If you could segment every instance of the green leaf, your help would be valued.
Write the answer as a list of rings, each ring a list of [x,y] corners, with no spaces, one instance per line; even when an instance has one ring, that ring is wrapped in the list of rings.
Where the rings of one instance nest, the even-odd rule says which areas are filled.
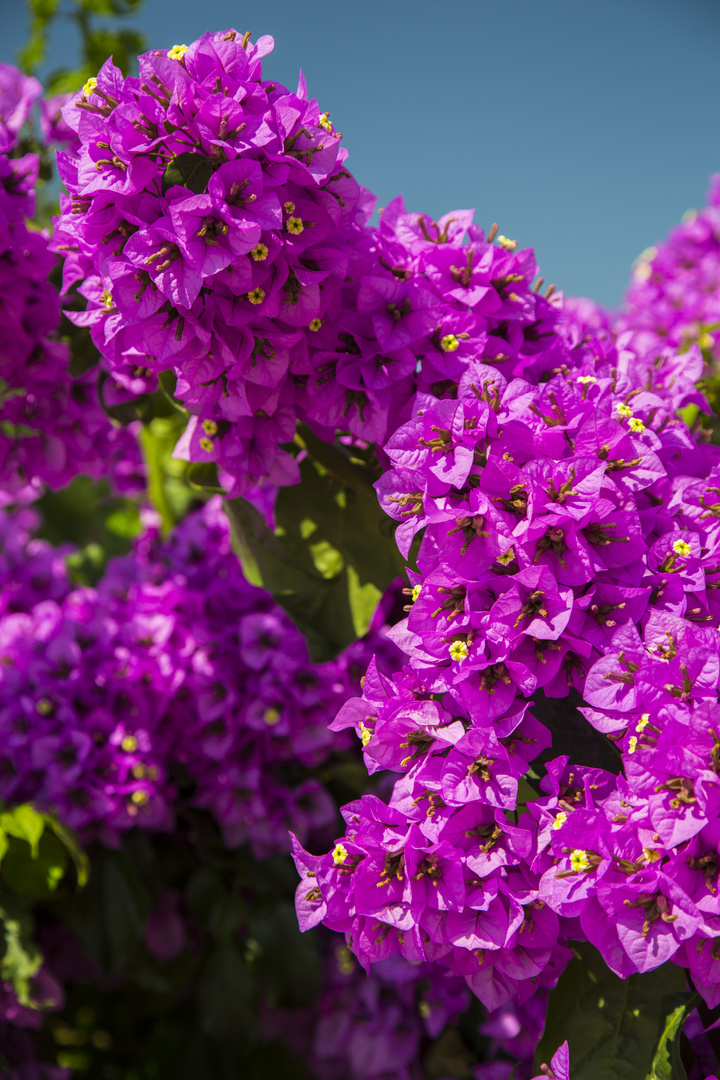
[[[687,1074],[680,1055],[680,1038],[685,1021],[690,1013],[697,1005],[700,999],[697,993],[684,992],[663,998],[660,1015],[665,1021],[656,1052],[652,1062],[648,1080],[687,1080]]]
[[[55,545],[70,542],[79,549],[66,558],[74,581],[86,585],[95,585],[101,576],[109,558],[125,554],[129,551],[132,538],[139,531],[140,521],[137,505],[131,500],[111,493],[107,482],[95,482],[87,476],[78,476],[64,489],[46,492],[38,503],[43,515],[43,523],[37,534]]]
[[[382,594],[391,582],[403,574],[404,565],[393,539],[393,525],[379,506],[368,468],[352,462],[344,448],[324,443],[302,426],[302,441],[310,453],[300,465],[301,483],[280,490],[275,508],[276,526],[274,534],[256,509],[244,499],[227,500],[225,507],[232,524],[235,547],[249,580],[268,589],[306,637],[312,657],[317,661],[327,661],[367,631]]]
[[[198,985],[199,1024],[202,1031],[215,1043],[244,1048],[258,1038],[257,1021],[250,1006],[252,991],[252,978],[240,951],[239,943],[232,939],[216,942],[206,959]]]
[[[249,922],[246,958],[250,965],[263,998],[271,1007],[308,1008],[313,1002],[320,988],[321,980],[319,943],[314,935],[300,933],[293,903],[279,901],[265,911],[256,913]]]
[[[141,429],[141,441],[149,478],[148,491],[150,499],[161,516],[163,530],[166,534],[186,513],[196,496],[186,482],[187,463],[173,458],[172,454],[187,422],[187,416],[174,410],[170,416],[156,416]]]
[[[83,888],[89,879],[90,867],[88,856],[81,847],[75,833],[53,816],[45,814],[46,825],[51,828],[69,855],[75,867],[78,887]]]
[[[651,972],[633,975],[623,981],[607,967],[599,952],[590,945],[576,946],[577,959],[572,960],[550,996],[545,1032],[536,1052],[535,1071],[550,1061],[558,1046],[568,1040],[573,1080],[638,1080],[645,1077],[654,1078],[653,1066],[669,1036],[665,1034],[686,984],[685,971],[669,963]],[[683,1073],[667,1073],[674,1080],[681,1080]],[[657,1073],[659,1080],[667,1074]]]
[[[141,951],[146,918],[150,907],[150,899],[132,859],[125,850],[112,852],[97,845],[93,850],[92,873],[86,888],[74,898],[67,910],[68,921],[82,943],[87,954],[102,968],[112,973],[128,971]]]
[[[20,1003],[25,1006],[33,1007],[34,1003],[31,998],[31,983],[42,963],[42,956],[32,941],[32,921],[27,913],[10,905],[5,900],[0,908],[0,932],[2,936],[0,943],[0,980],[11,982]]]
[[[42,835],[35,853],[31,853],[26,842],[11,841],[2,866],[2,885],[17,895],[35,900],[49,900],[64,877],[68,862],[68,853],[58,838],[50,831],[45,831]]]
[[[193,462],[188,465],[186,475],[188,484],[195,490],[210,493],[226,494],[225,490],[220,484],[218,477],[217,467],[214,462]]]
[[[218,158],[211,158],[197,152],[189,151],[180,154],[173,158],[167,166],[164,172],[162,182],[162,191],[164,195],[169,188],[177,185],[182,186],[197,194],[203,194],[207,189],[209,181],[221,163]]]
[[[45,828],[45,818],[29,804],[23,804],[0,813],[0,826],[8,835],[26,841],[30,847],[32,858],[37,859],[39,852],[39,842]]]
[[[131,539],[137,536],[141,532],[142,526],[139,510],[135,504],[129,503],[108,516],[105,523],[108,530],[118,536]]]

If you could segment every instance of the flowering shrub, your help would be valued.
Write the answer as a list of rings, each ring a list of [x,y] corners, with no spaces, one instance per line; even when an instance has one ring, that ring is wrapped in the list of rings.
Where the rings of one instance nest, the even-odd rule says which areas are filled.
[[[127,431],[113,428],[95,400],[93,375],[68,373],[69,351],[58,335],[60,305],[57,290],[48,279],[55,262],[46,232],[29,228],[25,221],[34,214],[39,162],[38,153],[23,153],[19,134],[42,87],[34,78],[25,78],[7,65],[0,65],[0,280],[3,299],[3,332],[0,347],[0,476],[3,504],[19,499],[29,501],[40,495],[44,484],[60,488],[80,471],[96,476],[110,472],[121,487],[132,487],[132,476],[138,465],[136,443]]]
[[[718,856],[720,838],[719,455],[715,435],[718,245],[717,200],[637,263],[625,310],[614,314],[542,287],[533,253],[459,209],[435,222],[394,199],[371,225],[374,198],[349,174],[338,131],[301,82],[295,94],[262,74],[273,41],[230,30],[139,56],[137,77],[108,62],[81,89],[43,103],[33,128],[38,82],[5,66],[0,72],[0,272],[4,273],[0,495],[0,867],[2,1069],[12,1078],[242,1076],[308,1075],[319,1080],[569,1079],[629,1075],[705,1078],[713,1067],[720,995]],[[54,143],[64,192],[52,236],[28,224],[45,144]],[[295,894],[301,937],[291,909],[290,840],[301,880]],[[62,259],[63,312],[53,274]]]

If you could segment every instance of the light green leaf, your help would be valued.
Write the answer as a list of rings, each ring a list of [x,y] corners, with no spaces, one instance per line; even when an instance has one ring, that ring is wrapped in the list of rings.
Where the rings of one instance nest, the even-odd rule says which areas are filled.
[[[37,859],[39,850],[39,842],[45,827],[45,820],[43,815],[39,813],[29,804],[23,804],[10,810],[6,810],[0,813],[0,827],[9,835],[25,841],[29,844],[32,857]]]
[[[82,888],[87,884],[90,871],[90,863],[87,855],[80,845],[74,832],[51,815],[45,815],[46,824],[51,828],[70,856],[74,864],[76,873],[78,886]]]
[[[661,1017],[665,1017],[665,1022],[647,1080],[687,1080],[687,1074],[680,1055],[680,1038],[685,1021],[690,1013],[697,1005],[700,999],[697,993],[684,992],[679,994],[666,996],[662,1001]]]

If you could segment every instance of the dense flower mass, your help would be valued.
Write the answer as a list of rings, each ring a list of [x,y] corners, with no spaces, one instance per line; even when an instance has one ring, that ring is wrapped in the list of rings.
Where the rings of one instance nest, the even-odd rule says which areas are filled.
[[[587,936],[622,977],[673,959],[687,965],[710,1003],[718,1001],[714,954],[718,794],[717,699],[720,669],[713,573],[717,570],[716,448],[696,442],[676,413],[689,404],[707,408],[695,388],[704,365],[697,345],[680,355],[668,346],[642,354],[611,334],[589,305],[574,304],[560,317],[549,309],[543,328],[527,324],[521,298],[507,303],[498,356],[458,356],[459,367],[433,392],[417,392],[411,417],[384,444],[391,465],[377,485],[382,505],[398,522],[397,541],[407,557],[416,532],[422,534],[407,620],[391,632],[408,661],[390,680],[370,667],[361,697],[344,706],[332,727],[356,729],[370,770],[389,769],[402,774],[387,805],[370,795],[345,808],[346,834],[327,857],[296,855],[304,880],[297,897],[303,925],[321,921],[344,934],[366,966],[397,952],[414,961],[440,960],[461,975],[489,1008],[529,997],[537,986],[552,985],[564,966],[568,938]],[[614,770],[574,766],[533,711],[533,703],[574,694],[586,719],[616,745]],[[532,761],[550,758],[540,797],[518,791]],[[472,241],[450,255],[454,267],[474,265]],[[399,220],[394,233],[401,252],[414,248]],[[454,305],[457,278],[450,276],[444,285]]]
[[[22,537],[22,519],[3,519],[8,540],[2,572],[8,582],[0,624],[0,800],[13,804],[29,801],[56,812],[61,820],[85,834],[111,838],[133,825],[156,830],[171,828],[176,801],[189,790],[191,801],[212,811],[230,848],[249,841],[259,858],[286,848],[289,823],[304,834],[334,821],[335,807],[322,784],[308,773],[347,742],[327,729],[328,721],[353,690],[372,653],[394,653],[381,628],[326,665],[312,665],[301,635],[266,593],[248,584],[231,549],[227,519],[216,501],[186,519],[164,544],[151,523],[131,555],[113,562],[97,589],[71,587],[64,560],[45,543]]]
[[[697,342],[704,351],[713,350],[720,327],[720,176],[714,176],[711,182],[707,206],[699,212],[688,212],[666,240],[644,252],[635,264],[624,308],[613,321],[617,333],[629,335],[634,347],[646,353],[669,346],[678,349]]]
[[[59,338],[60,305],[57,290],[48,279],[56,260],[49,248],[48,233],[29,228],[25,219],[33,216],[39,164],[38,154],[21,152],[20,133],[41,90],[38,81],[24,76],[8,65],[0,65],[0,288],[2,295],[2,334],[0,338],[0,486],[2,503],[19,498],[36,498],[45,483],[54,489],[63,486],[80,471],[97,476],[110,470],[120,487],[137,486],[138,455],[132,435],[112,425],[98,404],[93,373],[71,377],[68,372],[69,350]]]
[[[104,406],[142,402],[141,415],[187,416],[175,456],[217,468],[220,488],[271,511],[277,487],[298,483],[308,453],[336,508],[345,510],[371,476],[408,570],[406,617],[388,629],[395,590],[381,604],[369,634],[326,665],[312,665],[302,636],[268,594],[247,583],[233,550],[220,497],[194,509],[164,538],[155,511],[142,510],[143,533],[92,589],[71,581],[64,549],[30,538],[38,518],[15,506],[0,515],[0,801],[11,806],[31,802],[106,848],[175,828],[187,807],[210,811],[227,850],[249,845],[255,865],[292,847],[301,880],[295,900],[302,930],[323,924],[345,940],[324,932],[325,983],[312,1020],[265,1000],[268,1038],[297,1039],[317,1080],[413,1080],[443,1074],[442,1055],[428,1064],[428,1046],[454,1030],[473,993],[480,1000],[484,1061],[457,1066],[477,1080],[529,1080],[549,998],[572,954],[570,942],[590,941],[622,980],[673,962],[705,1002],[686,1026],[696,1048],[693,1080],[701,1080],[710,1057],[705,1010],[720,1007],[720,453],[703,421],[716,392],[720,262],[720,188],[716,177],[708,206],[638,261],[624,311],[614,314],[541,288],[534,254],[458,209],[435,222],[394,199],[370,225],[374,199],[348,172],[339,133],[300,80],[296,94],[262,75],[273,41],[230,30],[139,57],[139,76],[123,76],[110,60],[77,93],[39,105],[43,140],[60,146],[59,171],[66,189],[52,242],[29,226],[39,159],[20,150],[41,86],[0,66],[0,269],[4,323],[0,354],[0,506],[21,503],[83,471],[128,487],[138,480],[134,437],[109,423],[97,400],[97,371],[71,377],[51,273],[56,253],[64,259],[64,290],[78,289],[87,307],[69,315],[99,353]],[[221,936],[237,986],[263,953],[249,913],[256,882],[242,881],[234,924],[200,916],[176,881],[154,889],[143,945],[160,966]],[[353,729],[374,785],[343,808],[345,831],[325,855],[336,820],[337,762],[353,767]],[[0,1025],[17,1035],[27,1015],[9,981],[0,996]],[[360,513],[346,552],[348,582],[355,552],[379,540]],[[541,1068],[547,1080],[569,1080],[568,1043]],[[297,568],[282,526],[275,534],[288,581]],[[303,505],[297,531],[304,543],[319,527]],[[162,464],[155,460],[150,490],[162,485]]]
[[[319,331],[338,305],[344,280],[353,280],[365,249],[362,230],[375,200],[357,184],[344,166],[346,153],[329,117],[309,98],[302,78],[297,93],[262,78],[261,61],[274,45],[268,36],[255,43],[232,30],[205,36],[193,45],[140,56],[139,78],[124,78],[109,60],[62,113],[79,138],[78,150],[59,155],[59,171],[68,191],[53,243],[66,253],[65,285],[81,279],[89,310],[78,320],[89,326],[118,392],[129,396],[155,387],[161,371],[176,375],[175,395],[193,414],[177,453],[192,460],[217,462],[227,487],[236,494],[261,483],[282,484],[297,480],[296,463],[278,447],[293,438],[296,418],[313,395],[307,382],[326,383],[335,364]],[[353,379],[333,390],[355,433],[372,437]]]

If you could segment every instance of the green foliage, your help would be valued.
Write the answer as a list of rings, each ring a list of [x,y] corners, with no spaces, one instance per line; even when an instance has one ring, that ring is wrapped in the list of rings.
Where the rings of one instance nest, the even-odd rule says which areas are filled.
[[[599,952],[589,945],[576,947],[576,959],[572,960],[551,994],[545,1031],[536,1053],[536,1068],[549,1061],[560,1044],[568,1040],[572,1080],[687,1080],[679,1055],[678,1041],[684,1018],[697,1002],[685,989],[686,977],[684,970],[667,963],[654,971],[621,979],[608,968]]]
[[[375,477],[365,463],[353,459],[343,446],[325,444],[300,424],[300,441],[309,453],[300,466],[301,484],[280,489],[276,505],[276,529],[271,531],[258,511],[244,499],[229,500],[226,504],[237,551],[248,579],[269,590],[306,636],[313,660],[327,661],[367,631],[383,591],[406,569],[393,540],[394,524],[381,510],[371,483]]]
[[[167,415],[157,415],[142,427],[141,443],[148,474],[148,497],[161,516],[163,533],[169,532],[177,521],[184,517],[198,497],[199,485],[190,485],[190,479],[194,474],[189,470],[187,462],[172,458],[173,450],[185,426],[187,417],[179,411],[174,411]]]
[[[28,803],[0,810],[0,980],[10,982],[21,1004],[33,1008],[47,1008],[58,1003],[36,1000],[33,994],[33,980],[42,963],[42,956],[33,941],[34,921],[32,911],[37,902],[53,898],[64,883],[70,863],[74,863],[78,885],[84,886],[88,877],[88,862],[74,835],[51,815],[39,812]]]
[[[132,69],[138,53],[144,48],[144,37],[134,29],[94,24],[97,18],[121,19],[140,9],[143,0],[65,0],[28,0],[29,18],[29,40],[18,55],[18,63],[26,73],[35,73],[46,59],[50,37],[56,20],[60,18],[73,22],[79,33],[81,61],[76,67],[63,67],[53,72],[45,79],[46,91],[50,94],[78,91],[90,76],[95,75],[107,58],[112,55],[115,64],[126,74]]]
[[[221,163],[219,159],[213,159],[203,154],[189,151],[178,155],[169,163],[164,172],[162,182],[162,190],[165,194],[171,187],[179,185],[187,188],[196,194],[204,193],[213,174]]]
[[[690,1013],[697,1005],[700,1000],[698,993],[681,992],[675,995],[668,995],[662,1000],[661,1017],[665,1021],[651,1066],[648,1080],[686,1080],[686,1071],[680,1056],[680,1038],[685,1021]]]
[[[57,491],[47,491],[36,504],[43,514],[43,523],[37,535],[57,545],[69,542],[79,549],[67,556],[67,563],[72,577],[78,584],[95,585],[103,573],[108,559],[128,553],[132,540],[140,533],[141,525],[138,505],[134,500],[112,493],[106,481],[96,482],[86,476],[78,476],[66,487]]]

